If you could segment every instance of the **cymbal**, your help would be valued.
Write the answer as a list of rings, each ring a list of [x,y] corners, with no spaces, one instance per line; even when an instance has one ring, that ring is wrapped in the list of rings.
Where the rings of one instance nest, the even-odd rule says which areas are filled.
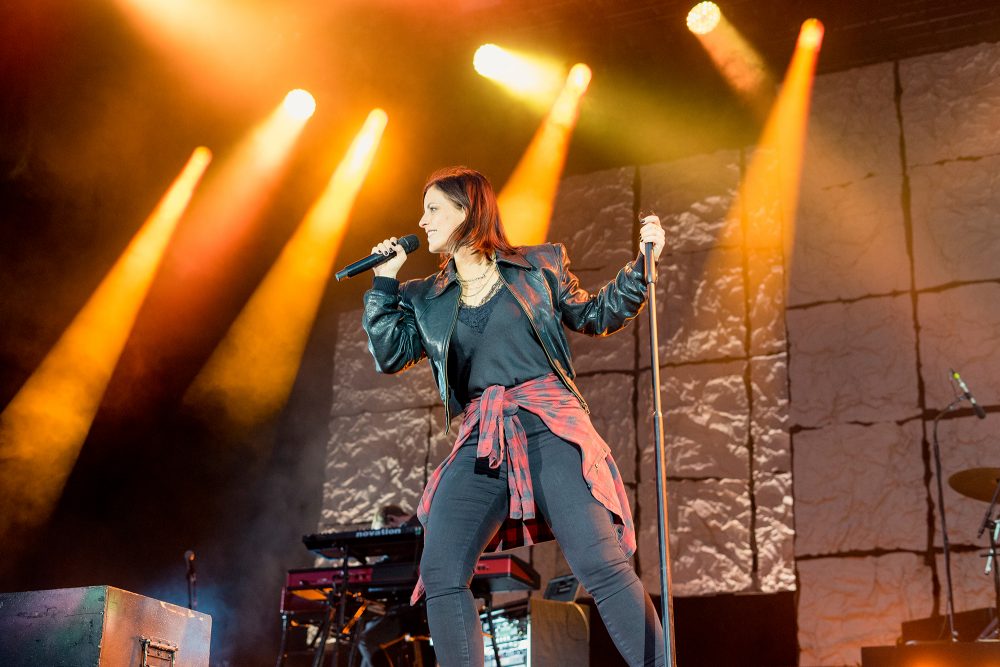
[[[964,470],[951,475],[947,482],[956,491],[964,496],[989,503],[993,499],[993,495],[1000,480],[1000,468],[987,467]]]

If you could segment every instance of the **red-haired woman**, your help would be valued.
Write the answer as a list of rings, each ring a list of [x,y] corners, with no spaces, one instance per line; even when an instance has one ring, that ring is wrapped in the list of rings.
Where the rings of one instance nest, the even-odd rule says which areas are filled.
[[[626,493],[609,447],[592,426],[585,401],[573,381],[574,373],[564,327],[599,337],[622,329],[644,306],[646,291],[641,261],[627,264],[604,288],[591,295],[580,288],[561,243],[515,248],[506,239],[492,186],[482,174],[459,166],[433,173],[424,189],[424,213],[418,225],[426,232],[428,249],[448,258],[440,273],[400,284],[395,278],[407,255],[392,237],[371,251],[398,255],[375,269],[374,285],[365,295],[363,322],[377,370],[395,374],[428,357],[446,411],[445,428],[454,414],[462,418],[454,448],[428,481],[417,514],[426,531],[415,601],[426,592],[428,621],[441,667],[482,666],[485,656],[480,621],[469,586],[478,558],[489,545],[502,549],[555,537],[575,575],[592,596],[614,642],[630,666],[663,664],[661,627],[655,611],[629,561],[637,545]],[[655,216],[648,216],[640,230],[640,248],[651,242],[657,258],[664,247],[664,234]]]

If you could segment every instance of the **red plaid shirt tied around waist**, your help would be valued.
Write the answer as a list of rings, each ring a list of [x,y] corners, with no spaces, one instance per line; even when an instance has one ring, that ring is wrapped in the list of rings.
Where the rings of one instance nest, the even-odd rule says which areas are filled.
[[[509,389],[496,385],[488,387],[481,396],[466,407],[455,443],[449,455],[432,474],[425,488],[417,510],[418,517],[425,530],[435,492],[442,476],[478,424],[479,430],[477,457],[486,460],[492,470],[506,464],[510,501],[509,516],[486,549],[501,550],[545,541],[553,537],[546,524],[535,517],[535,504],[527,453],[527,438],[517,413],[522,408],[538,416],[553,434],[578,446],[582,455],[582,474],[593,496],[614,515],[619,542],[627,558],[636,550],[635,530],[624,486],[608,445],[595,430],[588,415],[578,400],[553,373]],[[411,597],[411,603],[416,603],[424,592],[423,580],[419,579]]]

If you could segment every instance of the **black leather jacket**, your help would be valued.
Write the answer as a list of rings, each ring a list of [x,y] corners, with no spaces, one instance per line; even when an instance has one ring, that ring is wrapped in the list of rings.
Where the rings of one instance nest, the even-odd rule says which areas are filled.
[[[569,261],[563,244],[546,244],[519,248],[513,253],[497,252],[497,265],[502,279],[526,314],[555,373],[588,411],[587,405],[575,384],[570,350],[563,326],[589,335],[604,336],[620,330],[640,312],[645,302],[646,290],[641,264],[628,263],[614,279],[593,295],[584,291],[569,268]],[[369,338],[369,348],[379,373],[395,373],[405,370],[425,357],[429,357],[433,374],[446,409],[445,428],[446,432],[452,415],[461,408],[449,386],[447,368],[448,348],[457,319],[460,291],[453,259],[442,271],[426,278],[404,282],[395,292],[373,288],[364,294],[363,327]]]

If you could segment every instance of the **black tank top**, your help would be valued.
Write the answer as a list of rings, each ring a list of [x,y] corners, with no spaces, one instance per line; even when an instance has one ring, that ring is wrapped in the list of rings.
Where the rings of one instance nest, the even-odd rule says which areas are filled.
[[[458,318],[450,344],[448,364],[449,381],[463,407],[476,398],[490,385],[501,385],[509,388],[552,372],[548,359],[523,310],[503,282],[498,280],[494,293],[477,307],[460,306]]]

